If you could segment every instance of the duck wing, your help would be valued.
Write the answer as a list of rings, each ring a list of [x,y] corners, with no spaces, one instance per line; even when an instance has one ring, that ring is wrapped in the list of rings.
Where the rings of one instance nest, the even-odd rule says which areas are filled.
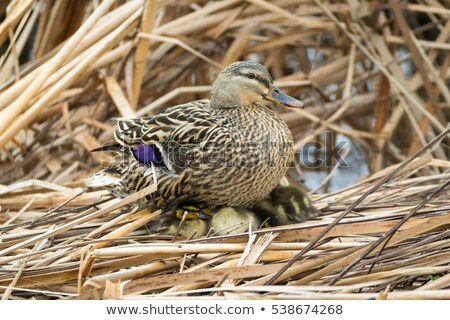
[[[168,141],[185,142],[197,141],[203,138],[203,133],[214,125],[214,119],[211,114],[208,100],[200,100],[184,104],[171,107],[156,115],[137,119],[117,119],[117,128],[114,133],[115,138],[118,143],[124,146],[129,147],[147,144],[160,144]]]
[[[217,137],[223,137],[226,133],[221,125],[223,119],[214,115],[209,105],[209,100],[200,100],[168,108],[160,113],[153,116],[136,119],[118,119],[117,124],[117,128],[114,134],[115,138],[119,144],[133,149],[150,149],[160,152],[164,161],[166,167],[171,171],[179,173],[185,168],[189,166],[189,160],[196,157],[194,154],[200,149],[200,145],[204,146],[210,142],[214,144]]]

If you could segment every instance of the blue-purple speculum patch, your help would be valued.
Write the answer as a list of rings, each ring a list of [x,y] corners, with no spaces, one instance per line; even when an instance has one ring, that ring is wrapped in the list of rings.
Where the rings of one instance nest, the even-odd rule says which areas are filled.
[[[136,146],[131,149],[135,159],[142,163],[146,164],[151,162],[158,163],[162,161],[159,150],[155,151],[156,147],[153,145],[147,144],[142,145]]]

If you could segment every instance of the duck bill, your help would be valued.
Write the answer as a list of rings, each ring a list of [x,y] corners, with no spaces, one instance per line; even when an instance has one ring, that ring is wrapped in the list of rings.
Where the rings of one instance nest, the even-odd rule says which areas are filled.
[[[204,219],[202,220],[206,219],[210,219],[211,217],[211,216],[202,212],[200,212],[199,215],[199,219]]]
[[[286,94],[278,88],[272,85],[270,85],[269,91],[267,94],[263,95],[264,98],[275,103],[283,105],[287,107],[296,108],[303,108],[304,104],[300,101]]]

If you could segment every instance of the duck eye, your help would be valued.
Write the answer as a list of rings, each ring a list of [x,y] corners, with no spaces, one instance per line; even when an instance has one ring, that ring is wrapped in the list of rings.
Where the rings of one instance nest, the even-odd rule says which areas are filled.
[[[255,79],[256,77],[257,76],[253,73],[250,73],[246,75],[247,77],[247,78],[251,79]]]

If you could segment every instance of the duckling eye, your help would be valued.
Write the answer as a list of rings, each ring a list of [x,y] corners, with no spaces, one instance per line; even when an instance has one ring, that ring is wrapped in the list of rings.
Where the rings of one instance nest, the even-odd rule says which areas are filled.
[[[253,73],[250,73],[245,76],[250,79],[255,79],[256,77],[257,76]]]

